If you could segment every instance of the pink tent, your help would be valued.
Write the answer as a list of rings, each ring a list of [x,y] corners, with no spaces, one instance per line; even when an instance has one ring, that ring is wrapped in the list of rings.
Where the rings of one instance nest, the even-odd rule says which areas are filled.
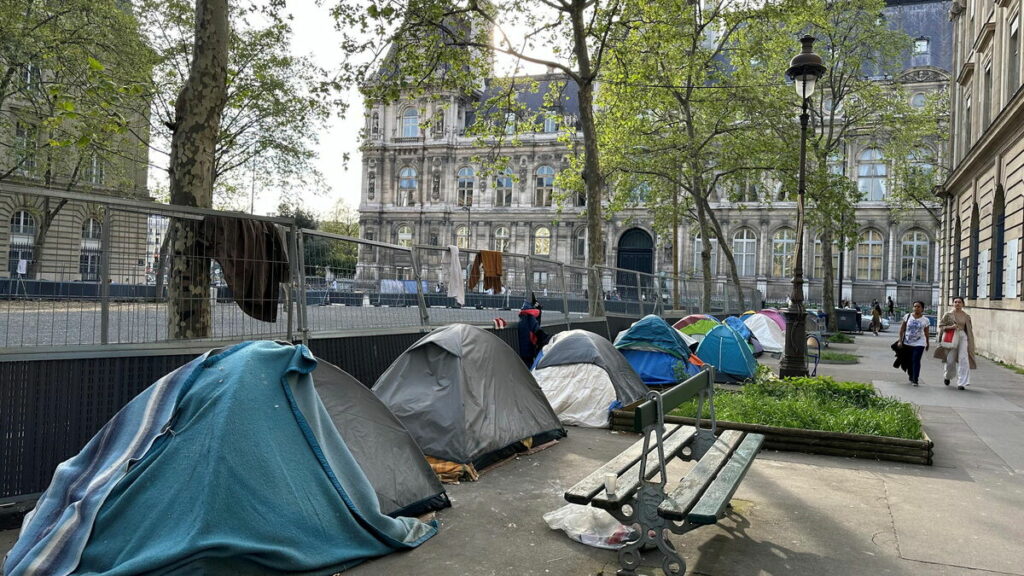
[[[778,310],[769,308],[761,310],[757,313],[767,316],[773,320],[784,332],[786,329],[786,322],[784,317]]]

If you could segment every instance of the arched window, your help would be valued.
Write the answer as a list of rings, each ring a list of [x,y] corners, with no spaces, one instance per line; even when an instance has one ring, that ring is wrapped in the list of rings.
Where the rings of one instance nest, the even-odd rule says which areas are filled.
[[[401,206],[412,206],[415,202],[415,194],[418,188],[417,172],[414,168],[406,167],[401,170],[399,174],[399,185],[398,204]]]
[[[979,250],[980,240],[980,223],[979,210],[976,203],[972,209],[970,225],[969,250],[970,265],[968,293],[968,298],[974,299],[978,297],[979,277],[980,272],[979,259],[980,254]]]
[[[858,157],[858,189],[861,193],[864,201],[883,201],[886,194],[886,188],[887,168],[881,150],[872,148],[862,151]]]
[[[411,227],[407,225],[400,225],[397,230],[397,242],[400,246],[411,247],[413,244],[413,232]]]
[[[929,249],[930,242],[927,235],[924,231],[915,229],[907,232],[901,237],[900,282],[923,283],[928,282]]]
[[[534,255],[543,256],[550,256],[551,240],[551,233],[549,228],[545,227],[539,227],[534,231],[533,253]]]
[[[514,184],[514,177],[511,169],[505,168],[502,172],[497,175],[495,179],[495,207],[511,207]]]
[[[457,184],[457,206],[471,207],[473,204],[473,197],[475,178],[473,168],[465,167],[458,171]]]
[[[419,115],[417,108],[407,108],[403,114],[401,121],[402,131],[402,138],[415,138],[420,136]]]
[[[509,228],[504,226],[499,226],[494,230],[493,243],[493,249],[500,252],[506,252],[510,248],[511,238]]]
[[[456,226],[456,246],[462,249],[468,249],[470,237],[469,227],[464,225]]]
[[[857,263],[856,276],[858,280],[878,281],[882,280],[882,267],[883,245],[881,234],[875,230],[867,230],[862,236],[856,247],[856,259]]]
[[[814,247],[814,263],[811,278],[817,278],[819,279],[824,277],[823,256],[823,246],[821,236],[815,240]],[[832,243],[832,264],[833,276],[839,268],[839,259],[840,249],[838,243],[834,241]]]
[[[535,198],[534,205],[541,207],[549,207],[552,205],[553,185],[555,172],[553,168],[546,165],[539,166],[535,173],[536,177]]]
[[[80,262],[80,272],[82,281],[99,281],[99,262],[102,245],[101,243],[102,229],[100,222],[92,218],[88,218],[83,222],[82,231]]]
[[[33,258],[36,224],[34,218],[27,210],[17,210],[12,216],[10,222],[10,242],[8,259],[9,259],[8,271],[12,277],[29,277],[29,265]]]
[[[772,276],[776,278],[784,278],[792,275],[796,246],[796,236],[794,230],[790,228],[782,228],[776,231],[772,239]]]
[[[734,235],[733,242],[733,251],[738,273],[741,276],[747,277],[756,275],[756,257],[757,243],[756,234],[751,230],[746,228],[739,231]]]
[[[702,257],[703,243],[700,236],[695,236],[693,240],[694,259],[693,260],[693,273],[699,276],[703,276],[703,266]],[[718,267],[718,240],[714,238],[710,240],[710,269],[712,277],[717,275]]]
[[[572,247],[573,253],[573,258],[577,260],[585,260],[587,247],[586,240],[586,227],[576,228],[573,234],[573,242]]]
[[[1002,299],[1004,295],[1004,289],[1007,283],[1005,232],[1005,194],[1002,185],[997,185],[993,203],[992,226],[992,277],[991,282],[992,286],[990,298],[995,299]],[[1012,273],[1016,274],[1015,265]]]

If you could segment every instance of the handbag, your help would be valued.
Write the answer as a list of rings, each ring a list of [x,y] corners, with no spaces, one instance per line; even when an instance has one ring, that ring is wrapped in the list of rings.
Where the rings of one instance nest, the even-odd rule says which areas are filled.
[[[959,343],[959,338],[955,326],[944,328],[940,336],[939,345],[943,348],[957,348]]]

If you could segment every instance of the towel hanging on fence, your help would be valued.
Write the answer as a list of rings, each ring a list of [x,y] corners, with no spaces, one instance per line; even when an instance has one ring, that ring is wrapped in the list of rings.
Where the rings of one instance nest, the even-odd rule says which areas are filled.
[[[491,289],[493,294],[499,294],[502,292],[503,256],[502,252],[485,250],[478,253],[475,258],[471,266],[468,287],[471,289],[476,286],[479,280],[479,270],[482,265],[483,268],[483,287],[485,291]]]
[[[453,245],[449,245],[450,260],[448,266],[448,272],[447,295],[455,299],[460,306],[465,304],[465,285],[464,285],[460,258],[458,246]]]
[[[288,281],[290,271],[286,246],[274,224],[270,222],[223,216],[209,216],[204,219],[203,250],[205,256],[216,260],[220,265],[233,298],[244,313],[256,319],[267,322],[277,322],[280,283]]]

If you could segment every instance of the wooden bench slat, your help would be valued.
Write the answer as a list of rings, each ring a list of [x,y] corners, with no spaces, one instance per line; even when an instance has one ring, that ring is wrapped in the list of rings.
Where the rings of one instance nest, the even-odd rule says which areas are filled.
[[[614,473],[618,476],[639,463],[644,442],[642,438],[610,461],[566,491],[564,497],[568,502],[585,505],[590,503],[596,494],[604,490],[605,475]],[[664,441],[667,448],[677,442],[676,437],[682,442],[687,437],[692,437],[695,430],[693,427],[674,424],[669,424],[665,426]],[[653,453],[655,463],[657,460],[657,443],[653,436],[649,454]],[[625,486],[623,482],[623,488],[617,489],[617,498],[622,496],[618,493],[625,492]]]
[[[639,487],[639,474],[640,470],[639,459],[635,464],[619,475],[617,491],[612,497],[602,490],[597,491],[590,503],[597,508],[612,509],[619,506],[625,501],[631,499]],[[664,452],[666,461],[670,461],[674,456],[694,440],[695,428],[687,426],[687,430],[681,430],[664,440]],[[658,472],[658,455],[657,450],[652,450],[648,453],[646,467],[646,480],[652,479]]]
[[[722,433],[713,445],[661,504],[658,509],[659,515],[670,520],[684,520],[689,511],[696,503],[703,493],[711,478],[715,477],[742,438],[745,433],[734,430],[727,430]]]
[[[763,434],[747,434],[740,446],[735,450],[732,456],[702,497],[687,515],[687,519],[690,523],[705,525],[714,524],[723,516],[724,511],[757,454],[764,440]]]
[[[666,414],[688,400],[697,396],[703,391],[713,385],[710,372],[703,371],[698,374],[662,393],[662,404]],[[658,412],[654,401],[648,400],[638,405],[634,410],[634,431],[639,432],[652,425],[658,421]]]

